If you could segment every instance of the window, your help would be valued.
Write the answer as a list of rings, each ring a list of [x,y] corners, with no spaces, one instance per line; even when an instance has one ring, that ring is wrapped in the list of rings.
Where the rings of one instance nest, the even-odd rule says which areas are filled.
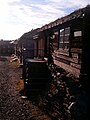
[[[59,49],[68,50],[69,48],[69,41],[70,31],[70,27],[66,27],[68,28],[62,29],[60,31],[60,36],[59,45]]]
[[[82,31],[75,31],[74,33],[74,37],[81,37],[82,35]]]

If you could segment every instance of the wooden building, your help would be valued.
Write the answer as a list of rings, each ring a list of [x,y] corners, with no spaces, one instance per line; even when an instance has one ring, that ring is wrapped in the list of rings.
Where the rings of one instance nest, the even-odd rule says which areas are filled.
[[[35,43],[37,44],[35,48],[37,49],[37,57],[40,56],[42,56],[42,53],[40,53],[40,50],[44,51],[43,53],[43,57],[47,57],[48,59],[52,59],[53,56],[53,60],[54,64],[55,64],[60,67],[71,73],[77,77],[79,77],[81,74],[86,75],[87,75],[89,67],[88,68],[89,64],[87,61],[89,61],[89,42],[90,34],[89,36],[90,26],[90,7],[89,5],[84,8],[77,10],[66,16],[56,20],[55,21],[45,25],[38,29],[38,32],[34,37],[36,36],[36,39]],[[38,36],[40,37],[37,37]]]
[[[23,34],[20,38],[16,40],[15,44],[15,48],[16,54],[20,60],[20,61],[22,64],[24,60],[28,58],[29,58],[33,59],[34,57],[34,46],[33,35],[37,32],[37,28],[36,30],[32,30],[29,32]]]
[[[58,19],[52,22],[34,30],[31,30],[31,31],[24,34],[17,40],[17,53],[21,59],[21,61],[27,58],[33,58],[31,59],[38,58],[47,58],[49,64],[53,62],[56,65],[62,68],[71,73],[75,76],[79,78],[81,76],[87,76],[89,67],[89,49],[90,44],[89,40],[90,36],[89,34],[90,28],[90,5],[89,5],[85,7],[77,10],[64,17]]]

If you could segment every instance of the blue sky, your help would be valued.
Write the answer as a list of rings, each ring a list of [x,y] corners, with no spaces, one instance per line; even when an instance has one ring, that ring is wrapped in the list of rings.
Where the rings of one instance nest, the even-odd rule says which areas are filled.
[[[89,4],[90,4],[90,0],[0,0],[0,39],[9,40],[14,40],[19,38],[23,34],[26,32],[30,31],[32,29],[38,28],[55,20],[59,18],[69,14],[74,11],[80,8],[82,8]]]

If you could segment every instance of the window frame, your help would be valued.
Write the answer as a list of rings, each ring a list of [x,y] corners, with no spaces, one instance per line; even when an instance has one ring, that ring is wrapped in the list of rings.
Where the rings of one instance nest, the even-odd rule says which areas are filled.
[[[70,43],[70,27],[66,27],[64,28],[63,28],[59,30],[60,34],[59,37],[59,50],[63,51],[64,53],[65,51],[69,53]],[[66,37],[67,38],[68,37],[67,41],[65,38]],[[67,31],[68,28],[68,33]],[[61,39],[62,39],[62,40],[61,41]]]

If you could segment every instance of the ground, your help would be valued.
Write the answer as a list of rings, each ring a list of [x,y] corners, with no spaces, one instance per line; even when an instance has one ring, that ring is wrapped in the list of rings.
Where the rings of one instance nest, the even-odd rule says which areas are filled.
[[[0,120],[51,120],[51,118],[45,114],[45,113],[29,100],[27,99],[22,99],[21,94],[19,93],[20,91],[23,87],[23,81],[21,87],[20,85],[20,81],[21,83],[20,79],[22,71],[21,70],[18,66],[18,62],[10,62],[10,58],[8,57],[0,57]]]
[[[39,95],[39,100],[33,101],[33,99],[27,98],[23,99],[22,97],[25,93],[23,81],[23,79],[19,79],[22,77],[22,68],[20,68],[18,59],[14,59],[13,62],[10,57],[0,57],[0,120],[90,120],[88,117],[89,115],[90,107],[90,96],[88,92],[84,89],[83,88],[79,80],[79,79],[76,78],[71,74],[64,70],[60,68],[59,68],[53,64],[49,65],[49,68],[52,74],[52,79],[49,85],[48,91],[46,92],[44,97],[40,97]]]

